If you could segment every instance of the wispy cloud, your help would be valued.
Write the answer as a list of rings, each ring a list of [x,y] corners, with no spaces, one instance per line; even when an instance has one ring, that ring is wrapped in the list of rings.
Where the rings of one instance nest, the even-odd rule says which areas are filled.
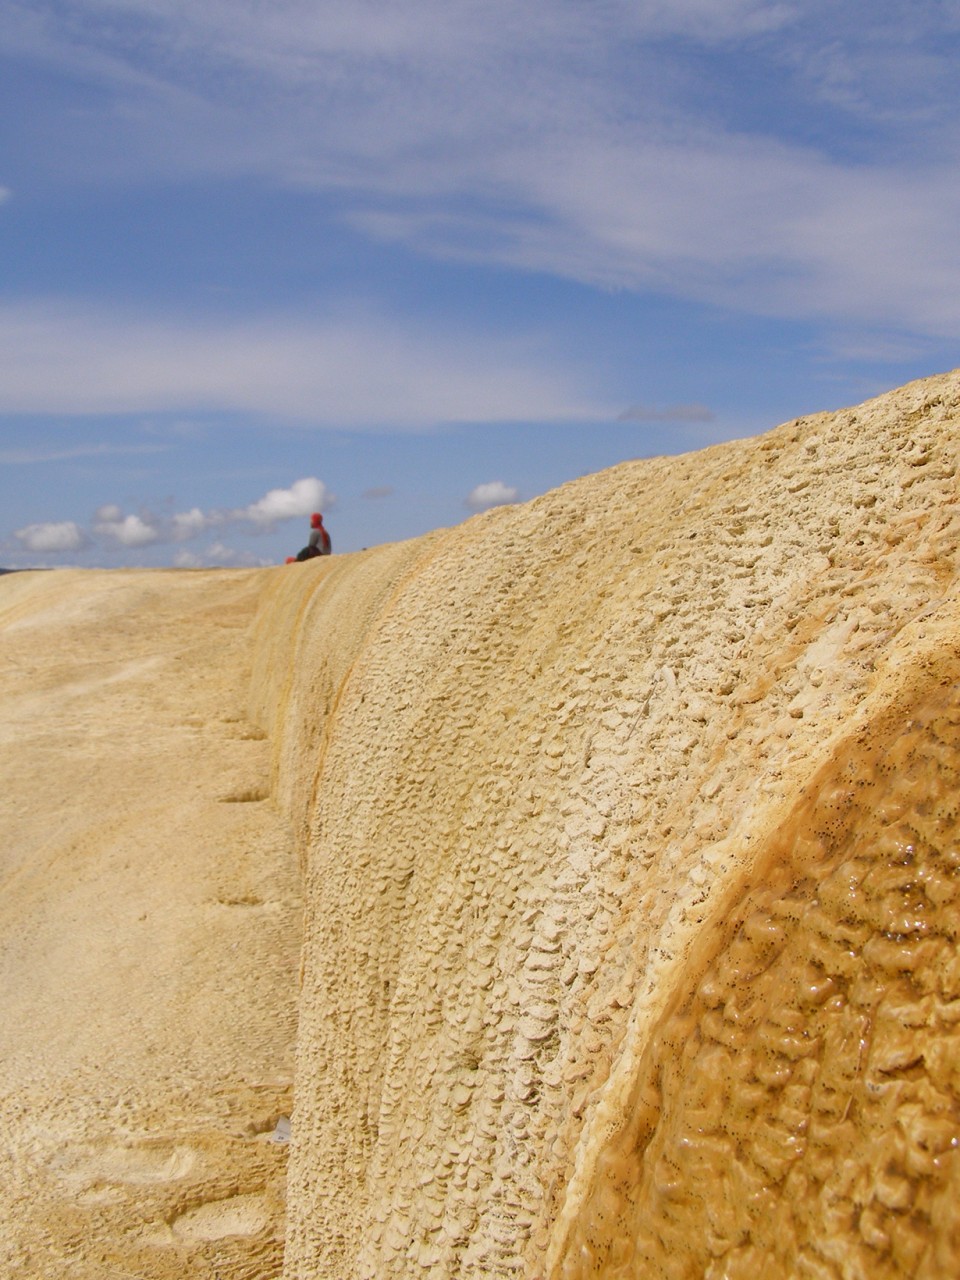
[[[700,423],[713,421],[715,417],[713,411],[703,405],[697,404],[684,405],[680,404],[658,409],[642,405],[631,405],[618,415],[618,421],[631,421],[661,423],[668,422],[695,422]]]
[[[109,183],[143,176],[256,175],[259,180],[327,192],[341,217],[370,234],[398,239],[422,253],[509,264],[613,288],[650,289],[764,314],[820,316],[863,324],[901,323],[943,336],[960,334],[960,267],[955,230],[960,204],[956,8],[929,0],[874,0],[869,20],[832,0],[618,0],[587,6],[563,0],[519,6],[512,0],[413,0],[399,7],[382,1],[286,0],[264,7],[218,0],[191,7],[173,0],[78,0],[67,19],[55,0],[10,1],[4,35],[13,53],[63,69],[100,90],[75,123],[59,122],[42,154],[58,175]],[[757,87],[752,116],[729,90],[747,65]],[[197,393],[221,394],[215,372],[210,387],[190,360]],[[856,119],[858,132],[833,127]]]
[[[0,449],[0,463],[11,465],[47,464],[52,462],[69,461],[85,458],[98,458],[128,455],[147,455],[163,452],[167,447],[159,444],[125,445],[120,444],[97,443],[72,446],[68,448],[36,448]]]
[[[155,321],[65,302],[0,306],[0,413],[118,414],[136,412],[238,411],[333,427],[420,429],[444,422],[541,420],[610,417],[610,409],[576,381],[575,371],[551,361],[530,342],[497,340],[488,336],[419,331],[411,324],[343,313],[323,323],[287,316],[237,322],[195,319]]]

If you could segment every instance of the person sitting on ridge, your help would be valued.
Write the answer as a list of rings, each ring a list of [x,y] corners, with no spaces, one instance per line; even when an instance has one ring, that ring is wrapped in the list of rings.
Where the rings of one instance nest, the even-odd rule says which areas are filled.
[[[323,525],[323,519],[321,513],[312,513],[311,518],[311,531],[309,537],[308,544],[294,557],[289,558],[288,560],[304,561],[317,556],[331,554],[332,548],[330,535]]]

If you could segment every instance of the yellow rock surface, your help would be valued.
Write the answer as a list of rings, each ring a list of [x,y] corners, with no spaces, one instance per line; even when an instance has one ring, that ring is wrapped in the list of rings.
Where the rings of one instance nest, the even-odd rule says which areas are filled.
[[[15,574],[0,580],[0,755],[5,775],[0,919],[3,1081],[0,1261],[22,1276],[322,1280],[400,1277],[748,1277],[937,1277],[960,1274],[960,504],[960,373],[694,455],[634,462],[406,544],[263,572]],[[285,1209],[284,1144],[270,1139],[294,1080]]]
[[[286,1147],[269,1139],[280,1116],[290,1113],[302,907],[300,877],[288,830],[269,800],[269,743],[245,718],[251,621],[263,580],[257,573],[59,572],[0,577],[0,1064],[0,1275],[5,1280],[156,1280],[273,1277],[281,1271]]]

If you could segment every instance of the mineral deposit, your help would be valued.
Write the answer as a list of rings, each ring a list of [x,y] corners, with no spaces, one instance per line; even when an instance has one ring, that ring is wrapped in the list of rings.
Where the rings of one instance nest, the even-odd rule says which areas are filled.
[[[0,754],[5,778],[0,925],[3,1063],[0,1257],[10,1274],[44,1280],[294,1280],[683,1278],[849,1280],[960,1275],[960,373],[694,454],[632,462],[411,542],[271,571],[12,574],[0,580]]]

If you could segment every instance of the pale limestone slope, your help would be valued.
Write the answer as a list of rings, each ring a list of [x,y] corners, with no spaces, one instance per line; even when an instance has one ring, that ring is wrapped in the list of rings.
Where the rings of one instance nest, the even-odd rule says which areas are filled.
[[[296,857],[287,827],[269,801],[269,750],[263,734],[244,718],[249,673],[249,631],[263,579],[262,572],[65,572],[7,575],[0,579],[0,1133],[0,1277],[20,1280],[269,1280],[281,1270],[286,1148],[268,1140],[280,1114],[290,1112],[301,908]]]
[[[419,542],[275,574],[261,608],[252,709],[274,732],[274,777],[301,838],[307,904],[285,1277],[309,1277],[938,1275],[958,1261],[955,1191],[958,1125],[953,868],[957,725],[960,376],[918,383],[851,411],[792,422],[764,436],[687,456],[630,463]],[[914,802],[927,812],[923,850],[910,818]],[[911,1051],[889,1037],[905,1018]],[[909,777],[882,762],[900,750]],[[281,664],[277,627],[293,656]]]

